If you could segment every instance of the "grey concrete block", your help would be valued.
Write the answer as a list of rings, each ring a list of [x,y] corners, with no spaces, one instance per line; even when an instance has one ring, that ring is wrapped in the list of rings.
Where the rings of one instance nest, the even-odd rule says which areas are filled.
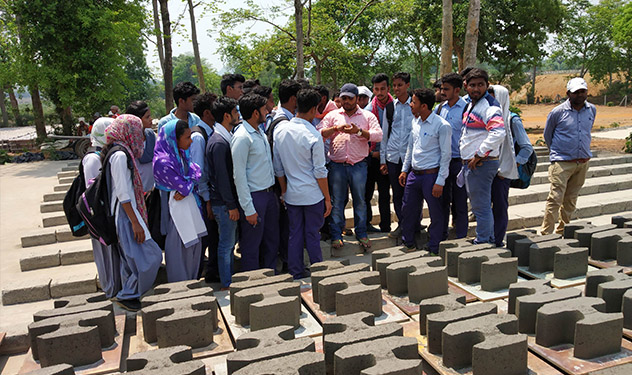
[[[213,296],[214,292],[212,288],[202,281],[188,280],[186,281],[176,282],[158,285],[144,294],[141,298],[141,304],[143,308],[158,303],[171,301],[201,296]]]
[[[61,265],[70,265],[75,264],[90,263],[94,261],[94,253],[93,249],[84,249],[81,248],[77,249],[62,249],[60,253],[60,257]]]
[[[55,366],[46,367],[26,373],[25,375],[75,375],[74,369],[72,365],[66,364],[53,365]]]
[[[373,251],[371,254],[371,266],[373,271],[378,271],[377,266],[377,260],[380,259],[392,257],[398,257],[409,253],[413,253],[417,250],[410,251],[404,247],[399,246],[397,247],[392,247],[384,249]]]
[[[482,303],[459,307],[457,304],[455,309],[451,310],[446,310],[434,313],[426,316],[426,328],[428,347],[429,353],[442,354],[442,332],[449,324],[482,316],[497,313],[497,305],[490,303]]]
[[[57,177],[59,178],[74,177],[75,177],[80,174],[79,173],[77,169],[70,171],[62,171],[57,173]]]
[[[552,288],[550,281],[551,280],[537,279],[514,283],[509,286],[508,309],[508,314],[515,314],[517,298],[522,296],[531,295],[538,293],[542,293],[550,291]]]
[[[448,294],[422,300],[419,309],[419,319],[420,335],[427,335],[427,317],[428,315],[444,311],[449,311],[459,309],[464,307],[466,303],[466,300],[464,295],[450,293]]]
[[[514,232],[510,232],[506,234],[506,248],[512,251],[512,253],[515,257],[514,249],[515,251],[515,242],[519,240],[534,237],[538,235],[536,230],[527,229],[523,230]]]
[[[199,360],[193,360],[191,348],[187,346],[181,345],[138,353],[132,355],[126,359],[127,374],[144,375],[206,375],[205,364]]]
[[[36,246],[45,245],[57,242],[54,228],[48,228],[46,229],[41,229],[34,231],[30,234],[21,237],[21,245],[23,248]]]
[[[530,248],[533,244],[551,241],[556,240],[562,237],[558,234],[548,234],[550,235],[537,236],[529,237],[520,239],[515,241],[514,248],[512,252],[513,256],[518,257],[518,266],[525,267],[529,265]]]
[[[388,337],[352,344],[344,347],[335,352],[334,359],[334,375],[358,375],[362,374],[367,375],[390,374],[420,374],[422,369],[422,361],[418,351],[418,344],[416,339],[411,337]]]
[[[591,248],[591,239],[593,234],[605,231],[608,231],[616,228],[616,225],[612,224],[607,224],[605,225],[597,226],[593,226],[589,228],[581,229],[575,231],[574,236],[575,239],[579,240],[581,247],[586,247]]]
[[[622,214],[616,215],[611,218],[611,223],[616,225],[618,229],[619,228],[623,228],[625,223],[628,222],[632,222],[632,213],[625,213],[627,214]]]
[[[38,269],[45,268],[56,267],[60,265],[60,250],[56,249],[50,249],[52,250],[36,251],[30,252],[29,254],[21,258],[19,262],[21,271],[23,272]]]
[[[324,358],[322,353],[302,352],[283,357],[271,359],[252,364],[234,372],[234,375],[264,375],[268,374],[273,375],[325,375],[326,371]]]
[[[519,322],[519,332],[524,333],[531,334],[535,333],[536,325],[537,311],[543,306],[551,302],[562,301],[583,296],[581,290],[573,288],[561,289],[551,288],[551,289],[535,294],[526,295],[518,297],[516,301],[515,314],[518,318]]]
[[[62,184],[54,186],[54,188],[53,188],[55,192],[67,192],[70,188],[71,187],[71,183],[66,183],[68,184]]]
[[[101,349],[113,345],[116,332],[113,312],[97,310],[81,313],[54,317],[31,323],[28,327],[32,353],[34,359],[39,360],[43,367],[65,363],[75,366],[87,365],[101,360]]]
[[[591,257],[595,260],[606,260],[617,259],[617,244],[624,238],[629,238],[632,234],[632,229],[628,228],[618,228],[616,229],[604,231],[593,234],[591,238]]]
[[[88,239],[91,237],[87,234],[83,236],[79,237],[74,237],[69,227],[65,226],[56,230],[56,241],[59,242],[66,242],[79,240],[84,239]]]
[[[448,293],[448,283],[447,266],[444,266],[441,258],[437,256],[427,256],[394,263],[389,265],[386,269],[386,275],[388,292],[392,295],[403,295],[408,294],[410,302],[414,303],[418,303],[425,299],[443,295]]]
[[[457,247],[450,248],[446,248],[445,252],[445,256],[444,260],[447,267],[448,276],[453,277],[458,277],[458,260],[460,255],[465,253],[478,251],[482,250],[495,248],[495,245],[491,244],[478,244],[474,245],[470,244]]]
[[[300,283],[296,282],[284,282],[274,284],[244,289],[238,292],[234,295],[233,308],[236,323],[243,326],[250,326],[250,330],[255,331],[281,325],[289,325],[295,328],[299,327],[300,316],[301,312],[300,291]]]
[[[378,316],[382,315],[382,297],[378,272],[370,271],[363,271],[328,277],[319,282],[319,305],[321,310],[327,312],[336,312],[337,315],[343,315],[366,311]]]
[[[96,280],[97,276],[96,274],[80,274],[76,275],[71,275],[58,278],[52,280],[50,286],[50,293],[52,298],[56,298],[82,294],[93,293],[97,292]]]
[[[58,212],[62,211],[63,213],[63,205],[62,201],[56,201],[52,202],[45,202],[40,204],[40,213],[45,213]]]
[[[623,296],[622,307],[622,312],[624,316],[624,328],[628,329],[632,329],[632,290],[627,290]]]
[[[574,345],[573,354],[576,358],[588,359],[615,353],[620,351],[623,328],[623,313],[605,313],[606,302],[598,298],[590,297],[581,297],[572,299],[550,303],[543,306],[537,311],[536,330],[536,343],[543,346],[548,347],[569,343]]]
[[[42,214],[42,224],[45,228],[57,226],[66,225],[68,224],[64,213],[62,212],[54,212],[56,213],[52,213]]]
[[[236,352],[229,353],[226,359],[228,374],[232,374],[241,369],[249,365],[276,358],[283,358],[289,355],[305,352],[315,352],[315,344],[314,339],[306,336],[295,340],[294,329],[292,326],[279,326],[245,334],[237,338],[236,343]]]
[[[584,293],[587,297],[598,297],[598,288],[600,284],[617,280],[626,280],[631,277],[622,272],[625,270],[621,267],[611,267],[613,268],[600,269],[590,272],[587,274],[585,286]]]
[[[50,291],[50,279],[39,280],[35,279],[31,280],[25,280],[12,281],[3,286],[2,295],[2,305],[11,305],[46,300],[51,298]]]
[[[508,288],[510,284],[517,281],[517,266],[518,262],[517,258],[511,256],[511,251],[504,249],[498,249],[496,248],[461,254],[458,259],[458,281],[470,284],[480,282],[482,290],[493,291]]]
[[[471,241],[465,238],[461,238],[463,239],[459,239],[451,240],[441,241],[439,245],[439,256],[443,259],[445,260],[446,254],[446,249],[452,248],[463,247],[471,246],[472,245]]]
[[[603,299],[606,303],[606,308],[605,312],[621,312],[623,300],[623,296],[626,292],[628,290],[632,289],[632,277],[622,278],[622,279],[605,282],[598,285],[597,293],[597,297]]]
[[[74,177],[66,177],[62,178],[58,178],[59,185],[60,184],[72,184]]]
[[[334,359],[334,353],[339,349],[348,345],[380,338],[394,336],[403,336],[403,327],[399,324],[395,323],[391,323],[375,326],[374,315],[367,312],[361,312],[348,315],[335,317],[326,320],[323,324],[323,347],[325,355],[325,360],[327,368],[327,373],[333,373]]]
[[[66,193],[64,192],[56,192],[52,193],[44,194],[43,199],[44,202],[48,202],[63,201],[65,197]]]
[[[554,277],[560,279],[567,279],[582,276],[586,274],[588,269],[588,248],[577,248],[567,247],[569,248],[564,248],[554,254],[554,266],[553,264]]]
[[[373,271],[376,271],[380,273],[380,283],[382,288],[387,288],[387,273],[386,269],[392,264],[400,262],[407,261],[419,258],[423,256],[428,256],[431,254],[426,251],[412,251],[414,252],[405,253],[401,252],[395,256],[383,257],[375,261],[375,267],[373,267]],[[441,264],[444,264],[440,257]]]
[[[528,344],[526,335],[518,333],[518,319],[510,315],[488,315],[453,323],[447,326],[442,332],[443,348],[443,364],[448,367],[460,369],[472,366],[473,375],[522,375],[528,372],[527,367]]]
[[[144,340],[149,343],[156,342],[160,348],[179,345],[186,345],[196,348],[208,346],[213,342],[213,333],[218,327],[217,300],[212,296],[199,296],[190,298],[174,300],[155,304],[141,309],[141,314],[143,321]]]
[[[33,315],[33,319],[35,322],[54,317],[98,310],[109,311],[114,313],[113,304],[109,300],[104,293],[95,293],[91,294],[77,295],[54,300],[54,309],[44,310],[38,312]]]
[[[319,303],[320,301],[320,294],[319,286],[322,280],[326,278],[361,271],[369,271],[370,269],[368,264],[362,263],[351,265],[345,265],[341,263],[337,264],[332,262],[323,262],[321,263],[317,263],[318,267],[316,272],[312,272],[311,277],[311,281],[313,297],[314,302]]]
[[[554,261],[554,254],[560,251],[561,249],[569,247],[579,247],[579,241],[575,239],[556,239],[548,241],[533,243],[529,248],[529,262],[528,267],[531,272],[540,273],[549,271],[553,271]]]
[[[292,276],[288,274],[274,275],[274,270],[270,269],[259,269],[259,270],[237,273],[232,276],[232,282],[230,286],[230,302],[231,312],[234,316],[234,298],[235,294],[242,290],[250,288],[273,284],[283,282],[292,282],[293,280]]]
[[[617,264],[620,266],[632,266],[632,235],[621,239],[617,244]]]

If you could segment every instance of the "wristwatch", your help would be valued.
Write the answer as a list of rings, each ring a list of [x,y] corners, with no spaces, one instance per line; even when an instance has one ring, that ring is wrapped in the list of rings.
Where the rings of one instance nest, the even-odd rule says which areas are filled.
[[[361,130],[360,128],[357,134],[358,136],[362,136],[363,132],[362,128]]]

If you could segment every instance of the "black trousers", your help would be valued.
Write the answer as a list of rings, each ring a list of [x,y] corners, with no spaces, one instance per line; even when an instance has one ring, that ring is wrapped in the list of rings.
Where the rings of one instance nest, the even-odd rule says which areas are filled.
[[[365,198],[367,209],[367,226],[371,223],[372,215],[371,199],[372,199],[376,184],[377,184],[378,194],[378,207],[380,215],[380,221],[379,226],[381,231],[390,232],[391,222],[390,199],[390,184],[388,175],[382,175],[379,170],[380,166],[380,162],[379,158],[370,157],[367,159],[368,168],[365,194]]]

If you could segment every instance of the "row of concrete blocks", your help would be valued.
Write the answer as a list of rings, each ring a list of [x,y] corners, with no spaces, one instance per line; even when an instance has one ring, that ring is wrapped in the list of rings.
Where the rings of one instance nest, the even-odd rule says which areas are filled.
[[[574,238],[580,241],[581,246],[588,247],[590,251],[590,256],[593,260],[600,261],[605,261],[616,260],[617,264],[621,266],[632,266],[632,212],[628,214],[613,216],[610,224],[598,226],[591,224],[590,221],[584,221],[568,224],[564,229],[564,238]]]

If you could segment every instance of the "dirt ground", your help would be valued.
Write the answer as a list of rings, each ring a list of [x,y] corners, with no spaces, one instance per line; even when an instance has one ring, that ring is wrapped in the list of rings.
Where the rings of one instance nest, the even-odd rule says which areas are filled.
[[[577,74],[565,74],[552,74],[536,75],[536,91],[535,96],[541,100],[547,97],[554,100],[558,94],[560,98],[566,98],[566,84],[571,77],[577,76]],[[589,72],[583,77],[587,81],[588,87],[589,95],[598,95],[605,87],[603,83],[597,83],[592,81]],[[512,92],[510,96],[512,101],[525,100],[528,90],[530,90],[530,83],[526,83],[520,90]],[[618,79],[623,77],[614,77]]]

